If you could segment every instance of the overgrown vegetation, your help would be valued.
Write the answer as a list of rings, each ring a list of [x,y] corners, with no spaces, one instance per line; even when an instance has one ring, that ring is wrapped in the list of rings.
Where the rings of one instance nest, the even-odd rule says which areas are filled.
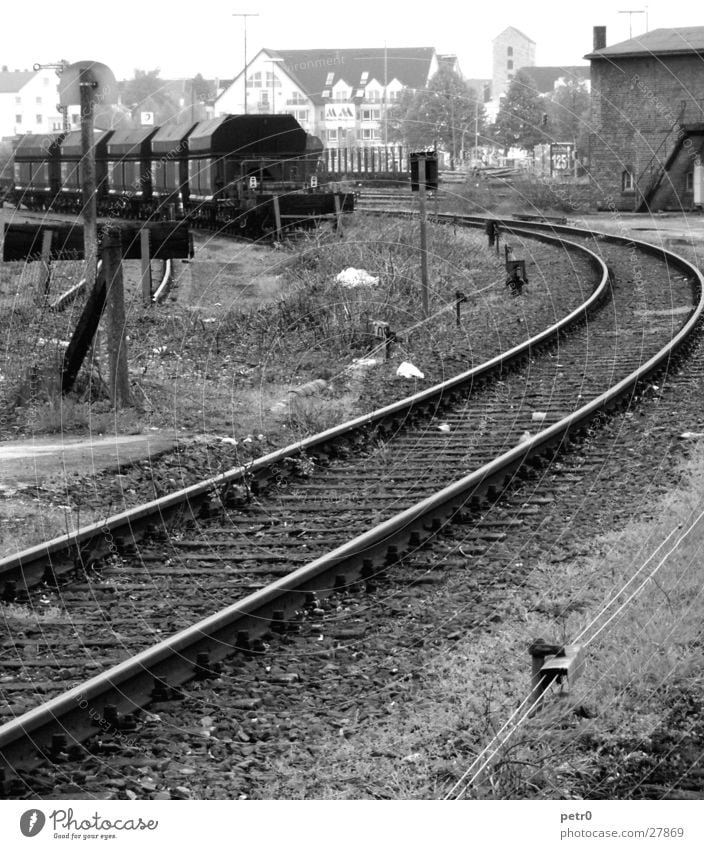
[[[469,177],[466,183],[455,190],[452,205],[457,212],[476,214],[491,214],[510,217],[513,213],[582,215],[592,211],[588,182],[584,177],[577,180],[552,180],[526,174],[525,176],[511,177],[504,180],[495,178]]]
[[[411,222],[376,224],[349,225],[343,238],[321,230],[311,235],[289,255],[280,294],[262,306],[231,294],[226,303],[227,275],[208,266],[207,274],[221,277],[211,298],[222,301],[215,310],[178,299],[158,308],[141,306],[137,285],[128,291],[127,330],[130,378],[134,407],[115,416],[111,423],[121,431],[133,432],[139,426],[173,427],[239,434],[252,427],[253,402],[257,395],[269,405],[260,418],[277,402],[287,399],[289,388],[318,378],[329,382],[328,394],[347,394],[352,360],[369,355],[384,358],[374,331],[374,321],[387,322],[399,340],[392,346],[393,362],[379,368],[381,384],[391,379],[400,358],[421,358],[420,368],[442,376],[452,356],[468,361],[473,342],[464,326],[456,328],[454,316],[455,291],[479,298],[471,307],[490,317],[496,299],[505,297],[501,287],[502,265],[498,257],[486,250],[483,237],[477,233],[457,234],[439,225],[430,229],[430,320],[422,321],[417,223]],[[35,266],[5,268],[2,332],[5,343],[2,403],[7,426],[3,435],[106,429],[97,417],[110,413],[102,344],[100,337],[80,374],[76,390],[63,398],[59,389],[64,350],[84,302],[78,300],[65,314],[39,308]],[[362,268],[379,281],[376,285],[349,289],[337,281],[338,272],[348,267]],[[316,422],[310,411],[296,420],[315,430]],[[53,292],[67,287],[68,280],[52,280]],[[329,424],[330,413],[320,409],[320,421]],[[338,412],[350,410],[347,401]],[[65,272],[76,277],[80,269]]]

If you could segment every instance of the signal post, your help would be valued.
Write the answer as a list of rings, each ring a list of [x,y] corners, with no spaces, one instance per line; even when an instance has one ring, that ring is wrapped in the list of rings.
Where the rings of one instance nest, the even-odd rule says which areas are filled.
[[[410,154],[411,186],[412,191],[417,191],[419,200],[420,236],[421,268],[421,297],[423,318],[427,318],[429,314],[427,245],[427,223],[426,188],[437,190],[437,153],[424,151]]]

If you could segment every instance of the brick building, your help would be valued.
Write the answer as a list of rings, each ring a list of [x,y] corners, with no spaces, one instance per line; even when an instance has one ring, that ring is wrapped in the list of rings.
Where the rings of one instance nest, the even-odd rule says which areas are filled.
[[[604,209],[634,210],[691,209],[695,201],[695,184],[702,180],[701,156],[704,145],[704,26],[672,29],[659,29],[611,46],[606,46],[605,27],[596,27],[594,31],[594,50],[585,57],[590,60],[592,105],[589,166],[598,206]]]

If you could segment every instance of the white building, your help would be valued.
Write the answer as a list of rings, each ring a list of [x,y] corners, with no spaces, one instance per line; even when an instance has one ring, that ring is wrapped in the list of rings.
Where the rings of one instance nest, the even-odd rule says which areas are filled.
[[[245,71],[241,72],[215,100],[214,115],[251,113],[292,114],[307,132],[319,137],[328,148],[379,146],[385,143],[385,114],[405,89],[419,90],[426,87],[430,78],[438,71],[439,61],[434,48],[382,48],[350,50],[261,50],[247,65],[245,90]]]
[[[58,86],[59,78],[53,70],[47,69],[36,71],[8,71],[6,67],[0,70],[0,137],[28,134],[37,134],[59,132],[63,126],[63,118],[58,109],[59,99]],[[73,128],[80,126],[80,113],[79,106],[70,107],[69,119]]]

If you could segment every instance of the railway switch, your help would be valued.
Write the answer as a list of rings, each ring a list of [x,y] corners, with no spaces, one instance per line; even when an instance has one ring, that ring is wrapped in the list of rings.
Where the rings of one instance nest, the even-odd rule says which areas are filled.
[[[529,701],[534,710],[539,700],[547,689],[554,681],[563,686],[567,684],[570,690],[581,675],[584,667],[584,645],[576,644],[561,646],[548,643],[541,639],[536,639],[528,649],[532,659],[531,690]]]
[[[373,336],[377,339],[384,340],[385,357],[388,361],[390,357],[392,343],[399,341],[397,336],[390,328],[388,322],[377,320],[372,320]]]
[[[555,656],[546,657],[540,671],[543,678],[547,680],[547,684],[556,681],[562,685],[566,683],[571,688],[581,675],[584,667],[584,648],[582,644],[565,645]]]
[[[466,303],[468,299],[466,295],[459,290],[455,292],[456,310],[456,323],[459,327],[461,323],[461,304]]]
[[[506,266],[507,276],[506,285],[511,291],[513,296],[522,294],[523,287],[528,282],[525,269],[525,260],[521,260],[511,259],[506,261]]]

